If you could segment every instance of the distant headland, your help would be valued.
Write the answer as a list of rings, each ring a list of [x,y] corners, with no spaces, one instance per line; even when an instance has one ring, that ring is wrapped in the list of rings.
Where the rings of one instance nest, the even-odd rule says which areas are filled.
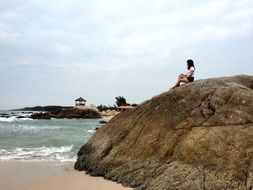
[[[41,112],[50,111],[55,111],[63,109],[70,109],[74,107],[72,106],[64,106],[52,105],[50,106],[40,106],[28,107],[16,109],[12,109],[11,111],[37,111]]]

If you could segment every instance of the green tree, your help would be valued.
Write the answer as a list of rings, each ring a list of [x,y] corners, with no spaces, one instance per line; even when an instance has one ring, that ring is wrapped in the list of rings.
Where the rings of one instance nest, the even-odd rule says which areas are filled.
[[[115,97],[116,99],[116,103],[118,107],[121,106],[127,105],[126,99],[122,96]]]
[[[117,109],[116,105],[110,106],[112,105],[107,105],[109,106],[101,104],[98,106],[97,107],[100,112],[102,111],[111,110],[117,110]]]

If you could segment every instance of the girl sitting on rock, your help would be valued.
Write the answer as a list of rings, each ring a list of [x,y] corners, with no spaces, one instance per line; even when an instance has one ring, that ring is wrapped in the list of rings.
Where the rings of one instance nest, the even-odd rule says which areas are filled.
[[[173,89],[180,86],[180,85],[185,84],[191,82],[195,81],[194,80],[194,76],[195,68],[193,60],[189,59],[188,61],[187,59],[187,70],[188,70],[186,74],[182,74],[182,73],[179,75],[178,80],[174,86],[171,88]]]

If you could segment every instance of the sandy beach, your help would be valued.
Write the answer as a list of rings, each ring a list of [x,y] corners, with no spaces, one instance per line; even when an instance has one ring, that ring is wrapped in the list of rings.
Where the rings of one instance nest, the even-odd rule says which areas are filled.
[[[98,190],[131,190],[131,188],[124,187],[121,185],[111,181],[106,180],[101,177],[92,177],[88,175],[83,172],[76,171],[72,168],[74,163],[70,163],[42,162],[34,162],[12,161],[0,161],[0,185],[1,189],[6,190],[59,190]]]

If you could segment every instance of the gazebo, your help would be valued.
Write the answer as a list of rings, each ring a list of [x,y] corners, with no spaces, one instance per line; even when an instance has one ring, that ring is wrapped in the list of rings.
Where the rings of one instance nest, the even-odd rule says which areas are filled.
[[[85,106],[86,100],[81,97],[75,100],[75,107],[80,108],[84,108]]]

